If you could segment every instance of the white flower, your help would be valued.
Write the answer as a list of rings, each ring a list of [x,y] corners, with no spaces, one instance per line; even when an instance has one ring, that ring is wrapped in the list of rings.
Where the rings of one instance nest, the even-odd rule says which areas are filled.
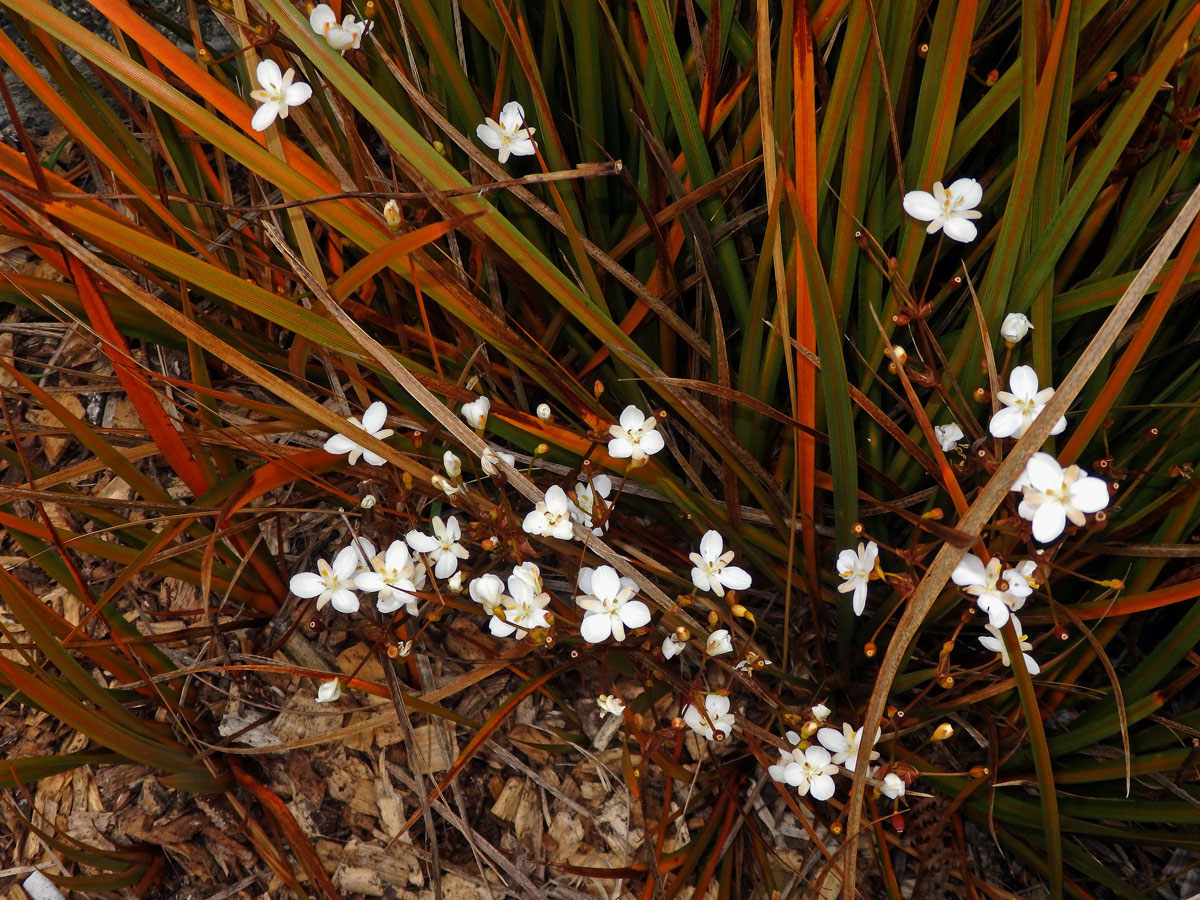
[[[1000,329],[1001,337],[1010,345],[1015,345],[1025,338],[1030,330],[1034,328],[1031,322],[1023,313],[1010,313],[1004,319]]]
[[[343,52],[347,49],[359,49],[362,37],[373,23],[356,22],[354,15],[346,15],[340,26],[331,7],[323,3],[316,6],[310,14],[310,26],[314,32],[323,36],[332,49]]]
[[[308,84],[302,82],[292,83],[296,71],[290,67],[286,73],[282,73],[278,65],[273,60],[263,60],[257,65],[256,76],[261,89],[251,91],[251,98],[263,104],[254,114],[251,125],[254,130],[261,132],[266,130],[277,118],[284,119],[288,117],[290,107],[302,105],[311,97],[312,89]]]
[[[863,735],[863,729],[853,730],[848,723],[844,723],[840,732],[833,728],[821,728],[817,734],[818,742],[833,754],[832,759],[834,764],[842,765],[849,771],[853,772],[861,756],[860,746]],[[879,757],[878,751],[871,750],[868,761],[873,761]],[[880,732],[877,728],[875,742],[879,740]]]
[[[492,634],[503,638],[515,633],[516,639],[523,639],[529,630],[550,625],[546,608],[552,597],[544,591],[538,567],[530,561],[515,567],[507,582],[509,594],[503,597],[501,603],[493,607],[489,628]]]
[[[526,514],[521,526],[526,533],[556,538],[560,540],[570,540],[574,534],[570,513],[572,505],[561,487],[554,485],[547,490],[543,501],[539,501],[534,510]]]
[[[838,771],[837,765],[832,763],[829,752],[822,747],[813,745],[802,751],[797,747],[789,751],[780,751],[780,763],[769,767],[769,773],[773,780],[796,787],[800,796],[811,794],[814,800],[824,801],[832,797],[835,791],[835,784],[832,776]]]
[[[880,793],[892,800],[898,799],[905,794],[906,788],[905,782],[898,775],[893,772],[889,772],[882,780],[880,787]]]
[[[625,708],[625,703],[619,698],[612,695],[600,695],[597,699],[597,703],[601,710],[610,715],[621,716]]]
[[[577,483],[574,490],[575,503],[570,510],[571,518],[585,527],[592,528],[592,533],[596,536],[602,536],[607,526],[607,520],[600,526],[594,528],[594,517],[600,513],[598,498],[602,501],[606,500],[612,488],[611,478],[602,474],[592,477],[590,485],[584,482]]]
[[[690,553],[689,558],[694,564],[691,574],[692,582],[698,590],[710,590],[718,596],[724,596],[725,589],[736,590],[745,590],[751,586],[751,576],[742,568],[729,565],[735,555],[733,550],[723,552],[723,536],[715,530],[708,530],[702,538],[700,544],[700,553]]]
[[[687,646],[687,642],[678,640],[673,634],[667,636],[664,640],[662,646],[662,652],[665,659],[670,659],[682,652]]]
[[[316,697],[316,702],[330,702],[335,701],[341,697],[341,682],[339,678],[334,678],[327,681],[323,681],[318,689]]]
[[[305,572],[294,575],[290,581],[290,590],[299,597],[306,599],[317,597],[316,609],[321,609],[329,602],[337,612],[352,613],[359,609],[360,601],[355,592],[355,575],[359,553],[352,545],[339,551],[331,566],[325,559],[318,559],[318,573]]]
[[[1047,543],[1056,539],[1063,532],[1067,519],[1078,527],[1086,524],[1085,514],[1097,512],[1107,507],[1109,500],[1107,485],[1102,479],[1090,476],[1078,465],[1071,465],[1064,470],[1053,456],[1039,451],[1031,457],[1022,476],[1024,498],[1019,506],[1019,514],[1033,523],[1033,536],[1038,542]]]
[[[407,544],[415,551],[428,554],[434,565],[435,578],[444,579],[450,577],[457,569],[459,559],[466,560],[470,554],[461,544],[457,543],[461,536],[460,527],[455,516],[450,516],[444,523],[440,516],[434,516],[431,522],[433,537],[414,530],[410,531],[406,536]]]
[[[548,403],[540,403],[536,409],[536,415],[540,420],[548,422],[552,419],[552,410]]]
[[[838,587],[838,591],[842,593],[853,592],[853,609],[856,616],[862,615],[865,607],[868,585],[877,563],[878,546],[873,541],[864,544],[860,541],[856,552],[853,548],[841,551],[836,563],[837,574],[845,580]]]
[[[733,652],[733,647],[730,633],[728,629],[720,629],[713,632],[709,637],[706,643],[706,653],[708,657],[713,657],[727,653]]]
[[[368,463],[375,466],[383,466],[386,462],[385,458],[370,450],[365,449],[349,438],[341,434],[334,434],[328,438],[324,445],[325,451],[334,455],[349,454],[347,462],[350,466],[356,464],[360,456]],[[392,435],[395,431],[381,427],[386,423],[387,411],[386,405],[381,401],[375,401],[366,410],[361,421],[353,416],[347,419],[349,424],[373,437],[382,440]]]
[[[537,129],[530,127],[524,127],[525,115],[521,104],[515,100],[504,104],[499,116],[499,122],[486,116],[485,122],[477,127],[477,136],[488,147],[498,151],[498,162],[502,165],[506,163],[510,155],[524,156],[536,154],[536,144],[531,138]]]
[[[378,554],[372,560],[374,571],[366,571],[356,575],[355,584],[358,590],[377,594],[377,610],[383,614],[389,614],[405,606],[409,614],[415,615],[418,611],[418,599],[414,593],[423,588],[426,580],[425,568],[415,564],[407,547],[403,541],[395,540],[384,553]]]
[[[629,405],[621,413],[619,425],[610,426],[609,433],[612,439],[608,443],[608,454],[615,459],[628,458],[635,463],[643,462],[648,456],[658,452],[666,445],[661,433],[655,430],[658,422],[654,416],[646,417],[637,407]]]
[[[502,451],[498,451],[490,447],[486,447],[481,456],[481,467],[486,474],[493,477],[497,477],[500,473],[499,462],[502,460],[511,467],[515,466],[515,458],[512,454]]]
[[[490,409],[490,399],[480,395],[476,400],[464,404],[461,408],[461,414],[465,421],[476,431],[480,433],[484,430]]]
[[[631,579],[619,577],[617,572],[611,566],[601,566],[593,570],[589,567],[581,568],[578,578],[578,586],[581,593],[575,597],[576,603],[585,613],[580,625],[581,636],[589,643],[599,643],[611,636],[618,642],[623,641],[626,635],[625,628],[638,628],[650,623],[651,612],[643,601],[631,599],[637,594],[637,586]]]
[[[914,191],[907,193],[903,199],[903,206],[906,212],[915,219],[930,222],[926,229],[928,234],[934,234],[941,228],[948,238],[961,242],[971,242],[977,237],[977,229],[971,220],[980,218],[981,214],[975,210],[982,198],[982,186],[972,178],[959,178],[945,189],[941,182],[934,182],[932,194],[924,191]]]
[[[987,614],[992,625],[998,628],[1003,626],[1013,612],[1021,608],[1032,591],[1022,571],[1015,569],[1002,570],[1003,564],[999,558],[993,556],[985,566],[978,556],[967,553],[950,575],[952,580],[975,598],[979,608]],[[1002,590],[997,586],[1002,577],[1008,586]]]
[[[944,452],[950,452],[955,448],[959,441],[963,440],[965,435],[960,426],[956,423],[952,423],[942,426],[934,426],[934,430],[935,438]]]
[[[458,456],[448,449],[444,454],[443,461],[444,467],[448,476],[453,479],[458,478],[461,474],[461,462]]]
[[[1039,391],[1037,373],[1029,366],[1017,366],[1010,374],[1010,392],[998,391],[995,397],[1006,406],[994,414],[989,423],[989,431],[994,437],[1001,438],[1011,437],[1019,439],[1053,396],[1055,389],[1048,387]],[[1060,417],[1051,431],[1052,436],[1061,433],[1067,426],[1066,417]]]
[[[511,599],[504,593],[505,583],[497,576],[493,574],[487,574],[471,581],[468,587],[469,595],[475,602],[479,603],[490,616],[494,616],[497,610],[502,608]]]
[[[704,697],[705,712],[703,716],[696,706],[689,704],[683,709],[683,718],[688,727],[707,740],[713,740],[716,732],[720,732],[723,738],[729,736],[735,722],[734,716],[729,712],[730,702],[728,697],[717,694],[709,694]]]
[[[990,625],[984,627],[989,632],[989,636],[980,636],[979,641],[986,649],[1000,654],[1003,665],[1011,667],[1011,660],[1000,630]],[[1018,636],[1018,641],[1028,673],[1032,676],[1040,673],[1040,666],[1028,652],[1033,647],[1027,640],[1027,636],[1023,634],[1019,620],[1014,614],[1012,618],[1013,626]]]

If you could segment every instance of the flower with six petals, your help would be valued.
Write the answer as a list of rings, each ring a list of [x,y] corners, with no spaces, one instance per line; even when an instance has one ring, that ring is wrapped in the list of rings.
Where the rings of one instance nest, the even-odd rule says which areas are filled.
[[[404,606],[410,615],[416,615],[418,611],[418,599],[414,593],[423,588],[426,580],[426,568],[415,563],[405,542],[396,539],[384,553],[374,556],[372,561],[373,571],[360,572],[355,578],[356,588],[360,591],[377,594],[377,610],[383,614],[392,613]]]
[[[648,624],[651,619],[650,609],[643,601],[633,599],[637,592],[637,586],[631,579],[623,578],[610,566],[601,566],[594,569],[587,567],[581,569],[578,578],[579,593],[575,598],[577,605],[584,610],[584,616],[580,624],[580,635],[589,643],[601,643],[611,635],[617,642],[624,641],[627,628],[638,628]]]
[[[608,454],[615,459],[629,458],[635,465],[644,463],[647,457],[662,450],[666,443],[656,428],[658,421],[653,415],[647,417],[637,407],[630,405],[624,409],[617,424],[609,427],[610,440],[608,446]]]
[[[999,438],[1020,438],[1054,395],[1053,387],[1038,390],[1038,378],[1033,368],[1027,365],[1014,368],[1010,375],[1010,391],[997,391],[996,397],[1005,407],[993,415],[989,423],[989,430],[992,436]],[[1050,432],[1054,436],[1060,433],[1067,427],[1066,417],[1060,417]]]
[[[536,144],[531,138],[537,129],[530,127],[524,127],[525,117],[522,105],[516,101],[508,101],[499,113],[499,122],[487,116],[485,122],[477,127],[477,136],[487,147],[498,151],[498,162],[502,165],[506,163],[510,155],[524,156],[536,154]]]
[[[835,784],[832,776],[838,772],[837,764],[832,763],[830,753],[823,747],[814,745],[802,750],[798,746],[789,751],[780,751],[780,762],[769,767],[769,773],[773,780],[796,787],[800,796],[811,795],[814,800],[824,801],[832,797],[835,791]]]
[[[751,586],[751,576],[742,568],[730,565],[735,555],[733,550],[723,551],[723,536],[715,530],[708,530],[700,541],[700,553],[692,553],[688,556],[694,566],[691,572],[692,581],[697,589],[711,591],[718,596],[724,596],[725,590],[745,590]]]
[[[349,614],[358,611],[360,604],[359,598],[355,592],[355,576],[359,561],[360,551],[352,545],[342,549],[335,557],[332,564],[323,559],[318,559],[318,571],[299,573],[291,578],[289,588],[296,596],[306,599],[317,597],[316,609],[321,609],[327,604],[331,604],[336,611]]]
[[[876,543],[872,541],[867,543],[859,542],[857,551],[851,548],[841,551],[836,563],[836,569],[839,576],[843,578],[843,582],[837,586],[840,593],[853,592],[853,609],[856,616],[862,615],[865,608],[868,584],[872,577],[877,564],[878,550]]]
[[[334,434],[328,438],[324,445],[325,451],[334,455],[349,454],[347,462],[350,466],[356,464],[360,456],[370,465],[381,466],[386,463],[386,459],[378,454],[361,446],[350,438],[340,434]],[[349,424],[375,438],[382,440],[394,434],[394,430],[383,428],[387,417],[387,406],[381,401],[375,401],[366,410],[361,421],[356,417],[347,418]]]
[[[1019,482],[1022,486],[1023,498],[1018,509],[1020,515],[1033,523],[1033,536],[1039,543],[1048,543],[1061,535],[1068,520],[1076,526],[1086,525],[1085,514],[1097,512],[1107,507],[1109,500],[1108,487],[1102,479],[1090,476],[1076,464],[1063,469],[1052,455],[1040,451],[1031,457]]]
[[[311,97],[312,89],[308,84],[301,82],[293,83],[295,70],[290,68],[283,74],[277,63],[270,59],[259,62],[256,71],[256,76],[260,88],[251,92],[250,97],[262,104],[252,118],[251,127],[258,132],[264,131],[278,118],[287,119],[291,107],[298,106],[304,103]]]
[[[528,533],[570,541],[574,534],[571,516],[572,505],[563,489],[555,484],[545,491],[544,499],[536,504],[535,509],[527,514],[522,523],[522,529]]]
[[[903,199],[903,208],[913,218],[929,223],[926,230],[929,235],[942,229],[948,238],[961,242],[971,242],[977,237],[977,229],[971,220],[980,218],[981,214],[975,208],[982,199],[982,186],[972,178],[959,178],[946,189],[941,182],[934,182],[932,193],[921,191],[910,191]]]
[[[435,578],[445,579],[454,574],[458,566],[458,561],[469,558],[469,552],[458,542],[461,537],[460,527],[456,517],[451,515],[444,523],[440,516],[434,516],[431,521],[433,536],[412,529],[405,537],[410,548],[417,552],[427,554],[434,567]]]
[[[854,730],[848,723],[844,723],[840,731],[833,728],[823,728],[818,731],[817,738],[821,745],[833,754],[831,759],[835,765],[841,765],[849,771],[853,772],[862,755],[861,745],[863,734],[863,729]],[[879,758],[879,752],[872,749],[869,754],[868,762]],[[877,729],[875,740],[878,741],[881,732]]]

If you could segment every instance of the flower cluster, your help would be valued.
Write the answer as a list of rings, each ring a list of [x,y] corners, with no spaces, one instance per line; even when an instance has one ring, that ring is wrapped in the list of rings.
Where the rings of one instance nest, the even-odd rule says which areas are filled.
[[[322,3],[314,7],[309,18],[310,26],[316,34],[322,35],[331,48],[344,54],[347,49],[360,49],[363,36],[374,24],[366,21],[356,21],[355,15],[347,14],[339,24],[332,8],[327,4]]]
[[[892,773],[885,775],[869,765],[881,756],[874,748],[881,734],[878,730],[869,748],[863,746],[863,728],[855,729],[845,722],[840,729],[817,726],[829,716],[828,707],[813,707],[813,716],[803,734],[810,735],[815,728],[818,744],[811,744],[800,734],[789,730],[786,735],[790,749],[780,751],[780,762],[770,766],[768,772],[773,780],[796,788],[799,796],[809,796],[818,801],[829,800],[837,788],[833,777],[841,771],[853,775],[858,765],[867,764],[869,780],[885,795],[895,800],[904,793],[906,783]]]
[[[508,593],[504,593],[505,583],[496,575],[488,574],[472,580],[468,589],[470,597],[481,606],[490,617],[489,630],[498,637],[514,636],[520,640],[534,629],[545,628],[550,625],[548,606],[552,598],[544,589],[539,568],[530,561],[514,567],[507,581]]]

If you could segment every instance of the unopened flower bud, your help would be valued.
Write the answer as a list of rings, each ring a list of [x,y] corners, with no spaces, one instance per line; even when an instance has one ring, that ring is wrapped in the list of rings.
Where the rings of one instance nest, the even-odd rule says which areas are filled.
[[[954,732],[953,726],[948,722],[944,722],[937,727],[933,733],[931,740],[937,742],[946,740],[953,736]]]
[[[538,444],[535,448],[535,455],[543,455],[549,452],[550,448],[548,444],[544,442]]]
[[[877,648],[873,640],[864,645],[864,655],[868,658],[873,658],[877,652]]]
[[[385,203],[383,212],[386,224],[391,230],[398,230],[402,223],[402,216],[399,204],[395,199],[390,199]]]
[[[463,590],[463,574],[462,570],[457,570],[450,578],[447,582],[447,589],[453,594],[461,594]]]
[[[376,497],[372,494],[367,494],[360,500],[360,506],[364,509],[372,509],[376,504]]]
[[[451,478],[458,478],[461,474],[461,460],[452,451],[447,450],[444,455],[443,462],[447,474]]]
[[[1030,330],[1034,327],[1031,322],[1023,313],[1010,313],[1004,319],[1000,329],[1000,334],[1007,344],[1011,346],[1017,344],[1025,338]]]
[[[800,735],[802,739],[806,740],[809,738],[821,727],[819,722],[813,721],[808,721],[801,726]]]
[[[973,779],[977,779],[985,777],[990,774],[990,770],[984,766],[975,766],[970,769],[968,774]]]
[[[903,365],[907,359],[907,354],[904,348],[898,344],[891,347],[889,353],[890,357],[898,364]]]
[[[548,403],[540,403],[536,409],[536,415],[540,420],[548,422],[552,420],[553,416],[551,408]]]

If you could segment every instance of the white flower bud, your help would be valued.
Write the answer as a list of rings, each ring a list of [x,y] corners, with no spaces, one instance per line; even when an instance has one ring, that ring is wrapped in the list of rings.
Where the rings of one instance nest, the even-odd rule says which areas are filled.
[[[375,496],[372,494],[367,494],[360,500],[360,506],[364,509],[370,509],[374,507],[377,501]]]
[[[480,396],[476,400],[464,404],[461,409],[462,416],[469,425],[478,432],[482,432],[485,428],[490,408],[490,399]]]
[[[389,228],[396,231],[400,226],[402,222],[402,218],[400,208],[398,203],[395,199],[391,199],[386,202],[383,210],[385,221]]]
[[[1030,330],[1034,327],[1029,319],[1021,313],[1010,313],[1004,319],[1000,329],[1001,337],[1010,345],[1015,345],[1025,338]]]
[[[536,410],[536,414],[539,419],[543,421],[550,421],[552,418],[552,411],[548,403],[540,403]]]
[[[453,479],[458,478],[461,474],[461,460],[452,451],[447,450],[443,456],[444,467],[448,476]]]

